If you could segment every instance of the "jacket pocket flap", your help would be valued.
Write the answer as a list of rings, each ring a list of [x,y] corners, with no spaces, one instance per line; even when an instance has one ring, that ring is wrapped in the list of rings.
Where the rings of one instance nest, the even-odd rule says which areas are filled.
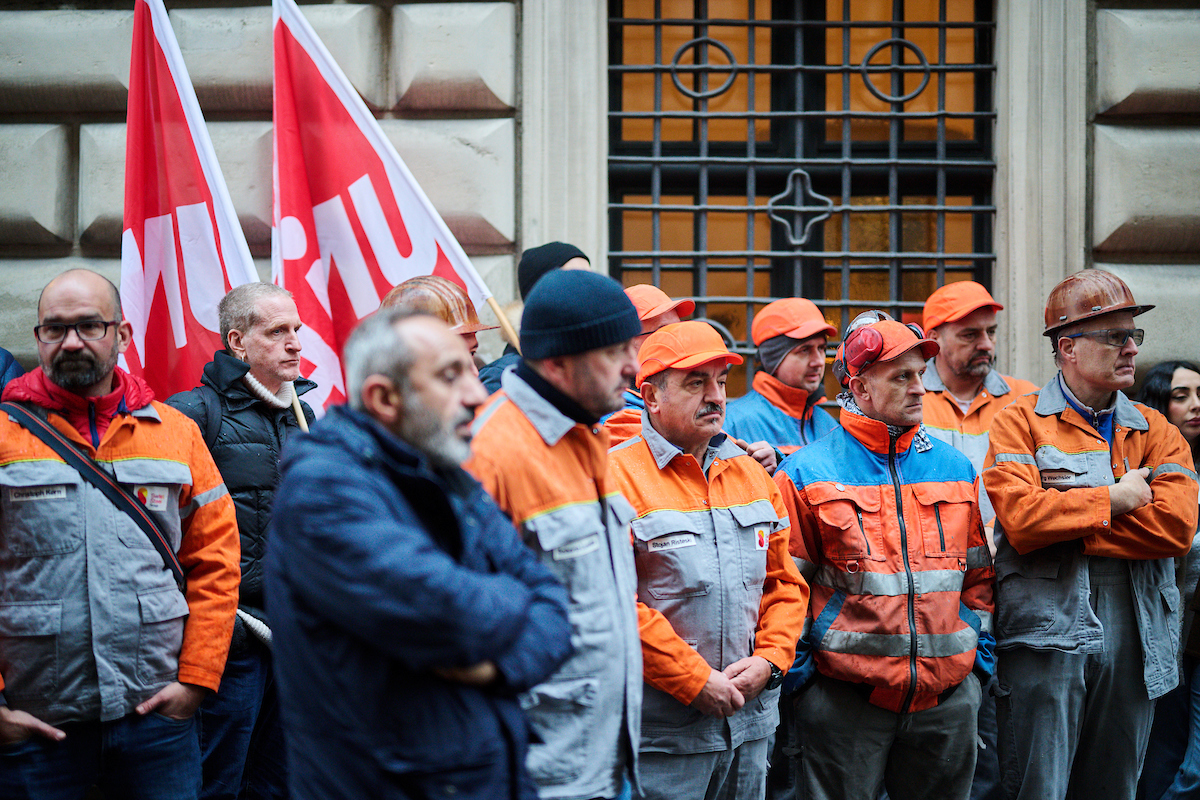
[[[184,595],[176,589],[138,595],[141,622],[146,623],[162,622],[179,618],[188,615],[189,609]]]
[[[653,511],[644,517],[634,520],[632,524],[632,530],[635,537],[641,541],[648,541],[671,534],[680,533],[702,534],[705,528],[699,520],[693,519],[694,514],[669,509]],[[709,511],[694,512],[707,515]]]
[[[56,636],[61,630],[61,602],[36,602],[34,603],[12,603],[0,604],[0,635],[11,636]]]
[[[636,516],[636,511],[625,497],[619,493],[606,498],[610,514],[616,521],[619,527],[625,526],[633,521]]]
[[[29,462],[21,462],[10,464],[0,470],[0,485],[18,487],[76,485],[83,480],[76,470],[63,462],[44,460]]]
[[[118,481],[124,484],[173,485],[190,486],[192,482],[191,471],[186,465],[170,461],[147,459],[131,459],[112,462],[113,472]]]
[[[766,500],[759,500],[747,505],[734,506],[729,509],[736,521],[743,527],[750,527],[766,523],[774,525],[778,524],[779,518],[772,504]]]
[[[909,484],[916,498],[922,505],[929,506],[939,503],[966,503],[975,501],[976,497],[972,484],[961,481],[954,481],[950,482],[926,482]]]
[[[564,507],[529,519],[524,523],[524,527],[536,536],[540,546],[544,551],[550,552],[570,542],[604,532],[598,513],[597,505],[589,503]]]
[[[594,706],[598,689],[598,679],[594,677],[583,677],[579,678],[562,678],[540,684],[520,697],[522,709],[527,710],[537,705],[566,706],[578,705],[588,707]]]
[[[1022,556],[1019,555],[1015,558],[995,560],[996,581],[1001,581],[1012,575],[1017,575],[1028,578],[1057,579],[1060,571],[1060,559],[1052,557]]]
[[[1039,470],[1060,469],[1077,474],[1086,474],[1089,470],[1089,456],[1085,453],[1076,454],[1064,452],[1054,447],[1045,446],[1038,448],[1035,457]]]
[[[826,482],[821,482],[806,486],[805,491],[810,501],[815,504],[821,504],[835,500],[849,500],[862,510],[873,512],[878,511],[881,506],[881,495],[879,486],[857,486]]]

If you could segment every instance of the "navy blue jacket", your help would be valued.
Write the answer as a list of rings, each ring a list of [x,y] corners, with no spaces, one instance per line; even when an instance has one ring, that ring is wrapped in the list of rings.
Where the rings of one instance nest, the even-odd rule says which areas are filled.
[[[12,354],[0,347],[0,390],[11,380],[24,374],[24,370]]]
[[[472,477],[460,469],[436,470],[418,453],[361,412],[335,406],[306,436],[293,437],[285,446],[282,477],[269,530],[265,570],[267,603],[272,623],[276,669],[287,737],[291,791],[294,798],[415,798],[453,793],[460,798],[536,798],[524,764],[529,732],[516,695],[548,677],[570,654],[566,593],[518,537],[513,526]],[[494,661],[502,678],[483,690],[438,678],[435,668],[470,666],[485,660]]]

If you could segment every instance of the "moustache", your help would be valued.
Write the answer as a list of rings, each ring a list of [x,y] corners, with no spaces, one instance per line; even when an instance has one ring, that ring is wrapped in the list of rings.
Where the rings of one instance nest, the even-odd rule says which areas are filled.
[[[699,410],[697,414],[697,418],[713,414],[719,414],[723,413],[723,407],[714,403],[708,403]]]

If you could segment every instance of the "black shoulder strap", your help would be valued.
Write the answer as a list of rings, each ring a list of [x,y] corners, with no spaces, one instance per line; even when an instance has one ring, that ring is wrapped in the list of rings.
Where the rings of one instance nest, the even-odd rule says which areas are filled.
[[[205,410],[205,427],[203,433],[207,448],[211,451],[217,440],[223,419],[221,400],[216,390],[206,384],[201,384],[197,389]]]
[[[186,581],[184,571],[169,543],[165,534],[143,505],[109,475],[93,460],[51,425],[20,405],[10,402],[0,403],[0,409],[7,413],[11,419],[24,427],[56,453],[70,466],[78,471],[81,476],[104,494],[111,503],[131,518],[146,535],[162,557],[165,567],[172,572],[181,591],[185,591]]]

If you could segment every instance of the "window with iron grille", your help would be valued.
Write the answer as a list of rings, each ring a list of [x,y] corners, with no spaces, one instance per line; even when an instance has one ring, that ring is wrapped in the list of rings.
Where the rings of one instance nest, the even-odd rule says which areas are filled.
[[[800,296],[812,299],[839,330],[865,308],[884,308],[898,318],[916,322],[927,294],[949,280],[974,279],[990,287],[993,262],[992,149],[993,24],[992,0],[610,0],[610,141],[609,174],[610,273],[625,284],[654,283],[672,296],[695,298],[697,313],[725,330],[740,352],[750,354],[749,329],[755,311],[774,298]],[[741,393],[749,377],[740,371],[730,377],[730,397]]]

